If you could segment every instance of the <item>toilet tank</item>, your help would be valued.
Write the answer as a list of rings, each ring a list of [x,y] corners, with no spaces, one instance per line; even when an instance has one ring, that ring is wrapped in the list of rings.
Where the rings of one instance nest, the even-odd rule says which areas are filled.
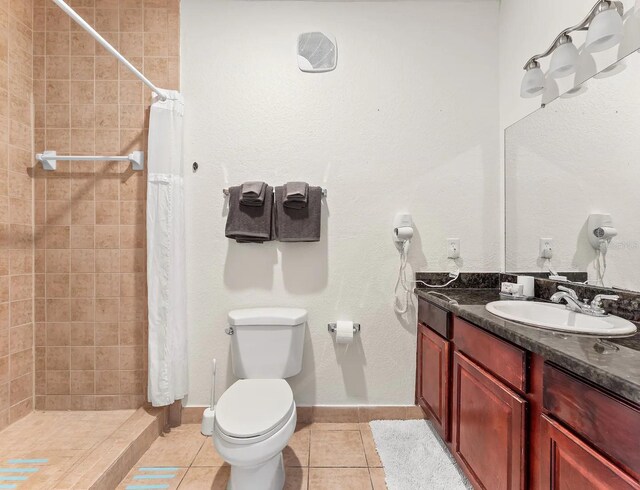
[[[231,354],[233,371],[237,377],[247,379],[282,379],[296,375],[301,371],[305,330],[307,311],[299,308],[253,308],[229,311],[228,321],[233,331],[231,338],[232,350]]]

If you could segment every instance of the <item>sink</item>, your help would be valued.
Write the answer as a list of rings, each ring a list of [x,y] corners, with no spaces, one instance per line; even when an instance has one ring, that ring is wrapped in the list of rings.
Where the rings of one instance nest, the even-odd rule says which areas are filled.
[[[576,334],[605,336],[632,335],[637,331],[636,326],[628,320],[612,315],[601,317],[597,317],[571,311],[563,305],[558,304],[527,301],[495,301],[485,305],[488,312],[505,319],[545,329]]]

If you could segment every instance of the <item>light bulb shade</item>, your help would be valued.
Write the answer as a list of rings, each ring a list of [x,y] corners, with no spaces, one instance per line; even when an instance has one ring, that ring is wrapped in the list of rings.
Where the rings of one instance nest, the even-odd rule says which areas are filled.
[[[560,95],[561,98],[571,98],[576,97],[585,93],[588,89],[586,82],[571,89]]]
[[[538,67],[537,67],[526,70],[526,71],[521,84],[521,97],[526,98],[530,98],[535,97],[543,93],[544,89],[544,72]]]
[[[550,63],[549,75],[553,78],[558,79],[575,73],[577,68],[579,58],[579,54],[578,50],[572,42],[568,42],[561,45],[554,50]]]
[[[623,33],[623,21],[615,7],[599,12],[590,23],[585,44],[585,49],[589,52],[593,53],[603,51],[619,44],[622,39]]]
[[[626,64],[624,60],[620,60],[620,61],[609,66],[594,75],[594,78],[601,79],[612,77],[620,73],[626,69]]]

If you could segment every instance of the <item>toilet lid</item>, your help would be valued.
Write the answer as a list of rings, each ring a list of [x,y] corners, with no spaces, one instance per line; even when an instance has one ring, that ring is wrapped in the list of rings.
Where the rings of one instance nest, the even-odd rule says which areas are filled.
[[[238,438],[249,438],[262,435],[283,424],[290,415],[294,405],[292,389],[284,379],[247,379],[237,381],[223,393],[215,407],[215,417],[217,425],[224,434]]]

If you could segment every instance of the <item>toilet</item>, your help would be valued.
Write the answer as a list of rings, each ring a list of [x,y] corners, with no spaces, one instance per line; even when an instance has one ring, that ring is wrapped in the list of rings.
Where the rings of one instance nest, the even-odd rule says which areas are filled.
[[[294,432],[297,420],[296,407],[291,388],[285,379],[301,372],[307,310],[296,308],[254,308],[229,311],[228,318],[233,372],[239,379],[224,392],[216,404],[213,443],[219,454],[232,468],[227,490],[282,490],[285,480],[285,474],[282,452]]]

